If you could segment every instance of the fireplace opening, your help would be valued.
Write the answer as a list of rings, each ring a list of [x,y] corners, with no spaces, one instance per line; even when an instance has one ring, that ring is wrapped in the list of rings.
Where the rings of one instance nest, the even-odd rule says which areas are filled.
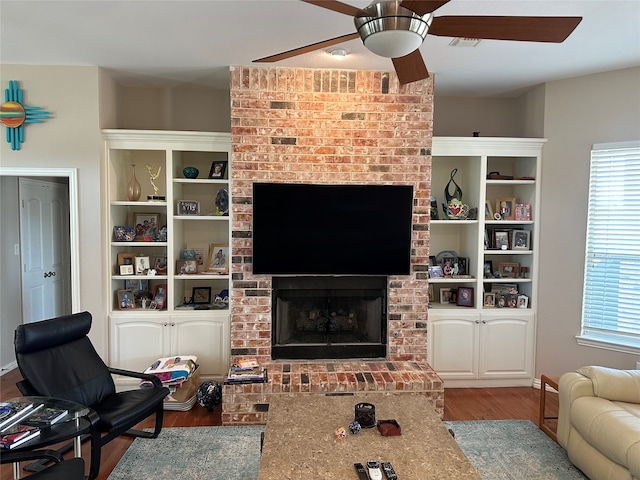
[[[386,358],[386,294],[387,278],[379,276],[353,277],[349,276],[339,277],[324,276],[320,277],[273,277],[272,339],[272,359],[332,359],[355,358]]]

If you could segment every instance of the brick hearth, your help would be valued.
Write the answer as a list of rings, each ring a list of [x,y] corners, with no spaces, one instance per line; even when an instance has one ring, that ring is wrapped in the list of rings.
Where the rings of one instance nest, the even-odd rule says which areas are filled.
[[[408,393],[424,395],[432,401],[437,412],[442,416],[444,411],[444,388],[440,379],[428,364],[415,362],[367,361],[354,361],[274,362],[267,364],[269,383],[263,383],[223,386],[222,418],[223,425],[266,424],[269,404],[275,395],[296,395],[333,393],[370,394],[374,393],[397,394]]]
[[[401,86],[393,72],[253,67],[231,67],[230,82],[231,86],[232,182],[232,257],[231,362],[243,357],[253,357],[269,369],[269,383],[239,386],[224,386],[223,423],[265,423],[269,400],[273,395],[339,392],[420,392],[433,399],[438,412],[443,410],[442,382],[427,364],[428,271],[433,97],[433,78]],[[407,276],[388,276],[387,357],[378,361],[271,361],[271,307],[272,277],[265,275],[254,275],[252,271],[252,188],[255,181],[326,184],[412,185],[414,190],[411,251],[411,272]],[[291,372],[283,371],[289,364]]]

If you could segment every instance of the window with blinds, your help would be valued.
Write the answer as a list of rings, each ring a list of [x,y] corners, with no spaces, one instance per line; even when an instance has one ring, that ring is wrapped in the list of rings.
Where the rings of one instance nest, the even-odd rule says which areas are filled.
[[[594,145],[591,154],[587,233],[582,312],[582,329],[579,343],[635,353],[640,352],[640,141],[633,142]]]

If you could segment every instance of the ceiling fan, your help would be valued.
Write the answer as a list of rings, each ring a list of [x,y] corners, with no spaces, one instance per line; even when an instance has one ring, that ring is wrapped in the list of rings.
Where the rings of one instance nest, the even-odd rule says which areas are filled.
[[[433,12],[451,0],[415,0],[389,1],[377,0],[362,9],[334,0],[301,0],[301,1],[353,17],[357,32],[355,32],[255,60],[253,62],[274,62],[338,44],[360,37],[367,48],[374,53],[391,59],[401,84],[405,84],[426,78],[429,74],[419,48],[428,34],[442,36],[482,39],[561,43],[569,36],[581,21],[583,17],[495,16],[466,16],[460,15],[435,17]]]

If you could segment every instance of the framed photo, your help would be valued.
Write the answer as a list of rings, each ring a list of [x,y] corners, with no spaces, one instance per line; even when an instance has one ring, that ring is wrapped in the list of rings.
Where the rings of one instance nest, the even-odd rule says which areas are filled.
[[[508,250],[510,246],[509,239],[509,231],[494,230],[494,248],[501,250]]]
[[[125,289],[117,291],[118,308],[122,310],[135,309],[135,299],[134,295],[133,290],[129,289]]]
[[[124,284],[125,290],[132,290],[135,297],[139,296],[141,292],[149,292],[149,279],[130,279],[132,280],[127,279]]]
[[[139,256],[135,258],[135,271],[136,275],[143,275],[147,273],[150,268],[150,260],[148,256]]]
[[[195,258],[191,259],[182,259],[176,260],[176,272],[175,270],[176,275],[183,275],[196,274],[198,273],[197,266],[197,262]]]
[[[442,269],[445,276],[453,276],[457,271],[457,259],[454,257],[442,257]]]
[[[159,221],[160,213],[133,213],[133,221],[136,237],[136,241],[152,241],[157,233],[159,226]]]
[[[495,213],[499,213],[503,220],[515,220],[515,211],[516,199],[511,197],[509,198],[496,198],[496,204]]]
[[[530,250],[530,231],[526,230],[513,230],[512,235],[512,249],[517,250]]]
[[[115,241],[120,242],[127,242],[135,240],[135,232],[133,226],[114,226],[114,237]]]
[[[444,274],[443,269],[441,265],[434,265],[428,267],[429,278],[443,278]]]
[[[436,256],[434,255],[430,255],[429,258],[429,266],[434,266],[438,263],[436,261]]]
[[[200,215],[200,202],[193,200],[177,200],[177,207],[178,215]]]
[[[429,283],[428,288],[428,295],[429,303],[431,303],[435,302],[435,292],[434,285],[431,283]]]
[[[456,303],[456,298],[457,292],[455,292],[450,288],[441,288],[440,291],[440,302],[441,304],[445,304]]]
[[[135,263],[136,254],[135,253],[123,252],[119,252],[117,255],[117,259],[118,265],[132,265],[132,267]]]
[[[494,307],[495,305],[496,297],[495,299],[496,294],[492,292],[484,292],[483,297],[483,306],[486,307]]]
[[[211,179],[221,179],[225,178],[225,175],[228,162],[226,161],[213,161],[210,170],[208,178]]]
[[[154,287],[153,294],[153,303],[156,309],[162,310],[166,308],[167,292],[167,284],[159,284]]]
[[[193,303],[198,304],[207,304],[211,303],[211,287],[193,287],[192,292],[192,297]]]
[[[229,272],[229,246],[226,244],[210,244],[207,266],[207,271],[212,272],[217,272],[223,274]]]
[[[494,216],[494,213],[490,201],[486,201],[485,204],[485,211],[484,216],[485,220],[493,220]]]
[[[493,276],[493,262],[490,260],[485,260],[483,266],[483,277],[486,278],[492,278]]]
[[[164,255],[152,255],[152,268],[156,270],[157,274],[164,275],[167,273],[167,257]]]
[[[473,307],[474,305],[474,289],[467,287],[458,287],[457,292],[457,298],[456,303],[458,306]]]
[[[517,298],[517,308],[528,308],[528,304],[529,298],[525,295],[518,295]]]
[[[515,221],[531,221],[531,204],[522,204],[518,203],[520,204],[516,204],[515,211]]]
[[[499,265],[499,272],[502,278],[514,278],[518,276],[519,272],[519,263],[511,262],[500,262]]]
[[[125,264],[126,265],[119,265],[119,274],[122,275],[134,275],[134,266]]]

